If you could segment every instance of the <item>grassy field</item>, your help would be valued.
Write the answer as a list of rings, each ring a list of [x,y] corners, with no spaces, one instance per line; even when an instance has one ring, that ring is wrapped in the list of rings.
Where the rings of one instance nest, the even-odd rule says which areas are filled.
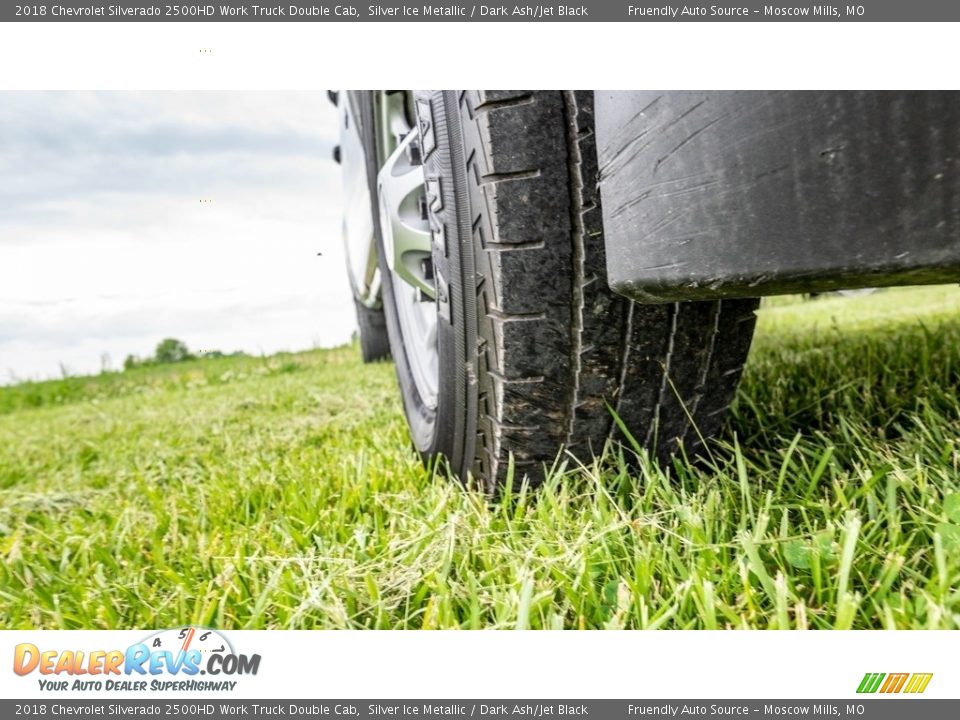
[[[0,388],[0,627],[57,628],[165,627],[190,622],[223,628],[957,628],[960,624],[960,288],[894,290],[863,298],[779,299],[762,310],[754,348],[729,429],[713,448],[708,467],[683,462],[631,472],[622,459],[629,449],[611,448],[587,468],[562,462],[545,488],[492,503],[422,469],[407,441],[391,365],[362,366],[355,347],[262,358],[227,358]]]

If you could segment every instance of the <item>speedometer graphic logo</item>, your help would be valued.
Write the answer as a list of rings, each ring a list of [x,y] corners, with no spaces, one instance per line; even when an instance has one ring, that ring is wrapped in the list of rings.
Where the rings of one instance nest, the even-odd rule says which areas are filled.
[[[153,651],[167,651],[186,653],[191,650],[199,651],[204,659],[211,654],[216,653],[234,654],[233,647],[229,640],[218,631],[197,626],[189,626],[156,632],[148,637],[143,642]]]

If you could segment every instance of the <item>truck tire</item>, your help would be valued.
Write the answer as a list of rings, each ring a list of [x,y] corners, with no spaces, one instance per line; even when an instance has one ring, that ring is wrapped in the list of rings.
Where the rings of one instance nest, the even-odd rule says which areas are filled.
[[[364,363],[370,363],[390,359],[390,348],[383,308],[368,308],[355,298],[355,303],[358,326],[359,338],[362,359]]]
[[[509,479],[537,484],[563,448],[583,461],[601,452],[608,441],[622,439],[614,412],[635,440],[664,461],[681,446],[693,453],[719,427],[735,390],[752,337],[756,299],[638,305],[611,292],[607,285],[593,120],[593,95],[589,92],[444,91],[415,94],[437,296],[439,390],[434,408],[421,402],[405,359],[409,340],[400,334],[389,284],[400,281],[383,267],[385,309],[405,410],[416,446],[427,459],[442,455],[461,479],[472,478],[493,494]]]

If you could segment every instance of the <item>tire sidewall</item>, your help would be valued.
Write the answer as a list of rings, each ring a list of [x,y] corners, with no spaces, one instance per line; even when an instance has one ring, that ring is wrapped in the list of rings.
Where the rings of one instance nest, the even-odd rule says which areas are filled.
[[[465,480],[472,465],[474,451],[476,382],[471,380],[472,357],[466,350],[476,344],[475,302],[463,289],[475,286],[470,235],[464,232],[464,222],[469,229],[465,169],[456,94],[451,92],[425,91],[415,93],[424,170],[427,186],[427,209],[433,237],[432,252],[437,289],[438,400],[436,410],[426,407],[419,394],[410,369],[410,363],[401,335],[393,284],[396,280],[387,266],[378,214],[374,212],[384,309],[404,408],[415,447],[429,461],[444,457],[455,475]]]

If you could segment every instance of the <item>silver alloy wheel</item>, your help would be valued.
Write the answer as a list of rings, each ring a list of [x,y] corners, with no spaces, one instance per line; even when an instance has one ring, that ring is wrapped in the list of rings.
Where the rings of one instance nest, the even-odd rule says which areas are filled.
[[[377,183],[381,230],[386,263],[391,273],[394,298],[404,348],[421,402],[430,410],[436,410],[439,387],[439,372],[437,342],[438,313],[432,267],[431,233],[425,207],[425,178],[420,159],[417,123],[409,118],[412,112],[408,92],[384,92],[377,95],[380,167]]]

